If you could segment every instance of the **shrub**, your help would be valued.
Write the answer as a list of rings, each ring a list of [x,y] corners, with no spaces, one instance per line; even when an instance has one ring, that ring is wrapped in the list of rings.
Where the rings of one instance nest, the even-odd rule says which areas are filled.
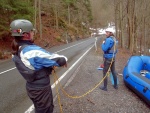
[[[61,40],[60,36],[57,36],[56,39],[58,42],[61,42]]]

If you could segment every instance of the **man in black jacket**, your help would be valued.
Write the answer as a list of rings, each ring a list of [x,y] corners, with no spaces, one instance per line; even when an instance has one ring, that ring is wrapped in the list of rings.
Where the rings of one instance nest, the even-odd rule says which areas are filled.
[[[12,21],[10,25],[11,29],[12,35],[14,38],[14,40],[12,44],[13,54],[13,61],[14,61],[17,68],[20,73],[26,81],[26,88],[28,96],[29,96],[33,103],[35,108],[35,113],[52,113],[53,111],[54,106],[53,103],[53,99],[52,90],[50,84],[50,79],[49,75],[50,75],[52,70],[54,66],[60,67],[62,66],[66,66],[67,62],[67,58],[65,56],[51,53],[40,47],[34,44],[33,41],[34,31],[32,23],[28,20],[22,19],[19,19]]]

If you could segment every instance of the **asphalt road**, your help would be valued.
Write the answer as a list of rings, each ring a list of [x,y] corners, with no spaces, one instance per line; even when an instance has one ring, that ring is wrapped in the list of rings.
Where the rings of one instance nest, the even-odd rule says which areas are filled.
[[[0,113],[22,113],[26,112],[30,113],[34,111],[32,102],[31,102],[26,93],[25,85],[25,81],[21,75],[19,73],[15,67],[14,63],[10,60],[3,62],[1,62],[0,67]],[[68,67],[66,68],[61,68],[57,69],[57,74],[62,85],[64,85],[73,74],[77,68],[88,51],[90,51],[91,48],[94,47],[96,39],[94,38],[87,38],[89,39],[84,39],[60,46],[54,47],[46,50],[50,51],[48,52],[57,53],[63,55],[65,55],[68,59]],[[56,94],[55,89],[56,88],[54,84],[53,76],[51,75],[50,79],[54,97],[55,97]]]

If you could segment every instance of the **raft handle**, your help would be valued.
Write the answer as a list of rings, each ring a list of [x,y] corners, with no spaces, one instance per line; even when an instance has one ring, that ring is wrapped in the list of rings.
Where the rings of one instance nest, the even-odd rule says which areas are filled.
[[[126,77],[126,80],[129,76],[130,75],[126,75],[125,79]]]
[[[146,86],[143,90],[143,91],[145,94],[148,89]]]

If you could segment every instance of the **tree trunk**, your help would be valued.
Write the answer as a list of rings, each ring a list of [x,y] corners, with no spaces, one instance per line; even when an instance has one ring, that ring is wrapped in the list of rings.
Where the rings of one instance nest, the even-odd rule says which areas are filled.
[[[128,16],[127,14],[128,18],[128,26],[129,40],[129,48],[132,53],[133,53],[134,47],[134,25],[135,27],[134,22],[135,17],[134,19],[135,15],[134,13],[135,5],[135,0],[130,1],[132,0],[128,0],[127,6],[127,10]]]
[[[34,15],[35,13],[34,18],[34,28],[36,29],[36,24],[37,12],[37,0],[35,0],[34,7],[35,12]],[[36,30],[36,31],[37,31],[38,30]]]
[[[40,39],[42,39],[42,26],[41,13],[41,0],[39,0],[39,18],[40,30]]]
[[[115,4],[114,8],[115,12],[115,25],[116,33],[116,37],[119,38],[118,33],[118,26],[117,13],[117,0],[114,0]]]
[[[55,4],[55,12],[56,24],[56,28],[58,31],[58,12],[57,1]]]
[[[123,33],[122,24],[122,5],[120,0],[119,1],[119,10],[120,8],[119,13],[119,30],[120,28],[119,32],[120,42],[120,46],[122,49],[123,44],[122,46],[123,39],[122,41],[122,31]]]
[[[70,24],[70,6],[68,2],[68,16],[69,26]]]

